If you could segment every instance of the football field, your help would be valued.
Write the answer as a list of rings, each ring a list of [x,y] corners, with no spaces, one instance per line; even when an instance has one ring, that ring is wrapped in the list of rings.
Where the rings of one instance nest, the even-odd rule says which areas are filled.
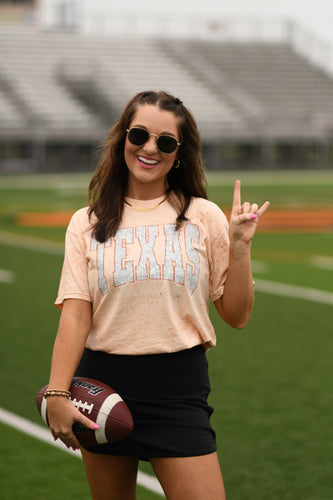
[[[243,199],[253,202],[271,201],[270,213],[290,213],[284,225],[259,228],[252,247],[253,271],[256,287],[255,307],[249,323],[241,332],[226,326],[212,308],[212,318],[217,334],[217,347],[208,352],[212,390],[209,403],[215,408],[212,419],[217,435],[218,449],[228,500],[328,500],[333,498],[332,464],[333,452],[332,428],[333,290],[333,225],[320,223],[319,215],[333,210],[333,174],[329,172],[220,173],[209,174],[209,197],[227,211],[231,208],[233,184],[238,175],[241,179]],[[59,316],[54,305],[62,264],[65,227],[62,222],[52,222],[54,213],[66,216],[86,204],[87,175],[67,175],[0,176],[0,288],[1,306],[0,327],[1,335],[0,374],[4,384],[0,400],[1,462],[1,499],[6,500],[67,500],[77,498],[88,500],[90,495],[80,457],[44,439],[44,426],[35,406],[35,394],[48,381],[51,353]],[[151,500],[162,498],[149,478],[152,473],[150,464],[141,463],[138,491],[138,500]],[[314,214],[318,219],[310,225],[295,219],[295,212]],[[29,219],[28,215],[49,215],[50,224],[38,223],[38,217]]]

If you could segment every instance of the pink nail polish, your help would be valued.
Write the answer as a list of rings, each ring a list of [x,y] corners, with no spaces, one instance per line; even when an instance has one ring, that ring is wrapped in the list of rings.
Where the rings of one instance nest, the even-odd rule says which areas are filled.
[[[256,219],[257,218],[257,214],[251,214],[251,219]]]
[[[95,430],[99,429],[99,425],[95,423],[94,423],[93,427]]]

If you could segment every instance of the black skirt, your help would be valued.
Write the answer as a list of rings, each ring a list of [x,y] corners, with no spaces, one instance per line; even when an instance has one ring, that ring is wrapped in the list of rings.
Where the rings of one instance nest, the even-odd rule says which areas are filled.
[[[132,414],[134,422],[134,429],[130,435],[118,442],[89,448],[91,452],[114,455],[135,456],[142,460],[148,460],[153,457],[180,457],[204,455],[214,452],[216,448],[215,433],[210,424],[210,416],[213,411],[207,400],[210,389],[207,360],[204,350],[200,345],[191,349],[169,354],[169,353],[135,356],[127,355],[116,355],[85,349],[83,356],[75,375],[77,376],[93,378],[103,382],[117,391],[127,404]]]

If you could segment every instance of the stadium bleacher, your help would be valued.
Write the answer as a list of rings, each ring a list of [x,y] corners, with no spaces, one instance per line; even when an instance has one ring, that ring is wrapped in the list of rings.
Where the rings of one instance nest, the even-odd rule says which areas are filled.
[[[247,143],[260,144],[266,141],[273,143],[307,141],[327,142],[331,140],[333,128],[333,78],[298,54],[287,43],[257,42],[233,42],[194,40],[179,40],[131,37],[111,37],[39,30],[35,25],[17,25],[2,23],[0,32],[0,141],[29,140],[57,141],[61,144],[78,143],[95,144],[101,140],[126,103],[136,92],[147,89],[166,90],[180,97],[193,113],[198,123],[206,153],[213,160],[221,155],[221,144]]]
[[[193,63],[204,77],[206,74],[207,86],[211,85],[217,94],[228,95],[248,119],[256,122],[259,128],[260,134],[279,138],[302,137],[310,139],[321,136],[324,125],[333,126],[333,78],[310,63],[294,51],[289,45],[282,43],[219,43],[186,41],[181,43],[175,42],[167,42],[163,44],[184,60],[191,61],[191,55],[196,54]],[[206,71],[207,66],[215,70],[215,74]]]

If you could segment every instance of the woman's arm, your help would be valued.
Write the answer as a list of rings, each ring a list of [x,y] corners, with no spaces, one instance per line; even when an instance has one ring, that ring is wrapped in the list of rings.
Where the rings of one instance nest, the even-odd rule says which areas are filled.
[[[76,369],[81,358],[86,341],[88,335],[91,327],[91,303],[87,301],[76,299],[68,299],[64,301],[60,319],[59,326],[53,350],[51,369],[51,373],[49,383],[49,389],[59,389],[68,390]]]
[[[68,390],[77,367],[81,358],[89,331],[91,326],[91,303],[87,301],[76,299],[67,299],[64,302],[52,356],[51,373],[49,383],[49,389],[60,390]],[[67,398],[54,396],[47,399],[47,410],[50,429],[55,439],[59,438],[69,447],[78,448],[79,444],[75,436],[73,437],[72,427],[75,422],[79,422],[92,429],[94,428],[94,423],[78,411]]]
[[[223,295],[214,303],[219,315],[223,318],[226,323],[235,328],[243,328],[249,320],[251,314],[254,298],[253,282],[251,270],[250,243],[249,245],[230,247],[229,267]]]
[[[253,305],[254,297],[253,281],[251,269],[251,244],[259,219],[268,208],[270,202],[265,202],[259,210],[257,204],[245,203],[241,204],[240,185],[240,181],[238,179],[235,183],[232,212],[231,213],[229,231],[230,240],[229,261],[229,267],[223,295],[217,300],[214,303],[219,314],[230,326],[237,328],[243,328],[247,323],[250,317]]]

